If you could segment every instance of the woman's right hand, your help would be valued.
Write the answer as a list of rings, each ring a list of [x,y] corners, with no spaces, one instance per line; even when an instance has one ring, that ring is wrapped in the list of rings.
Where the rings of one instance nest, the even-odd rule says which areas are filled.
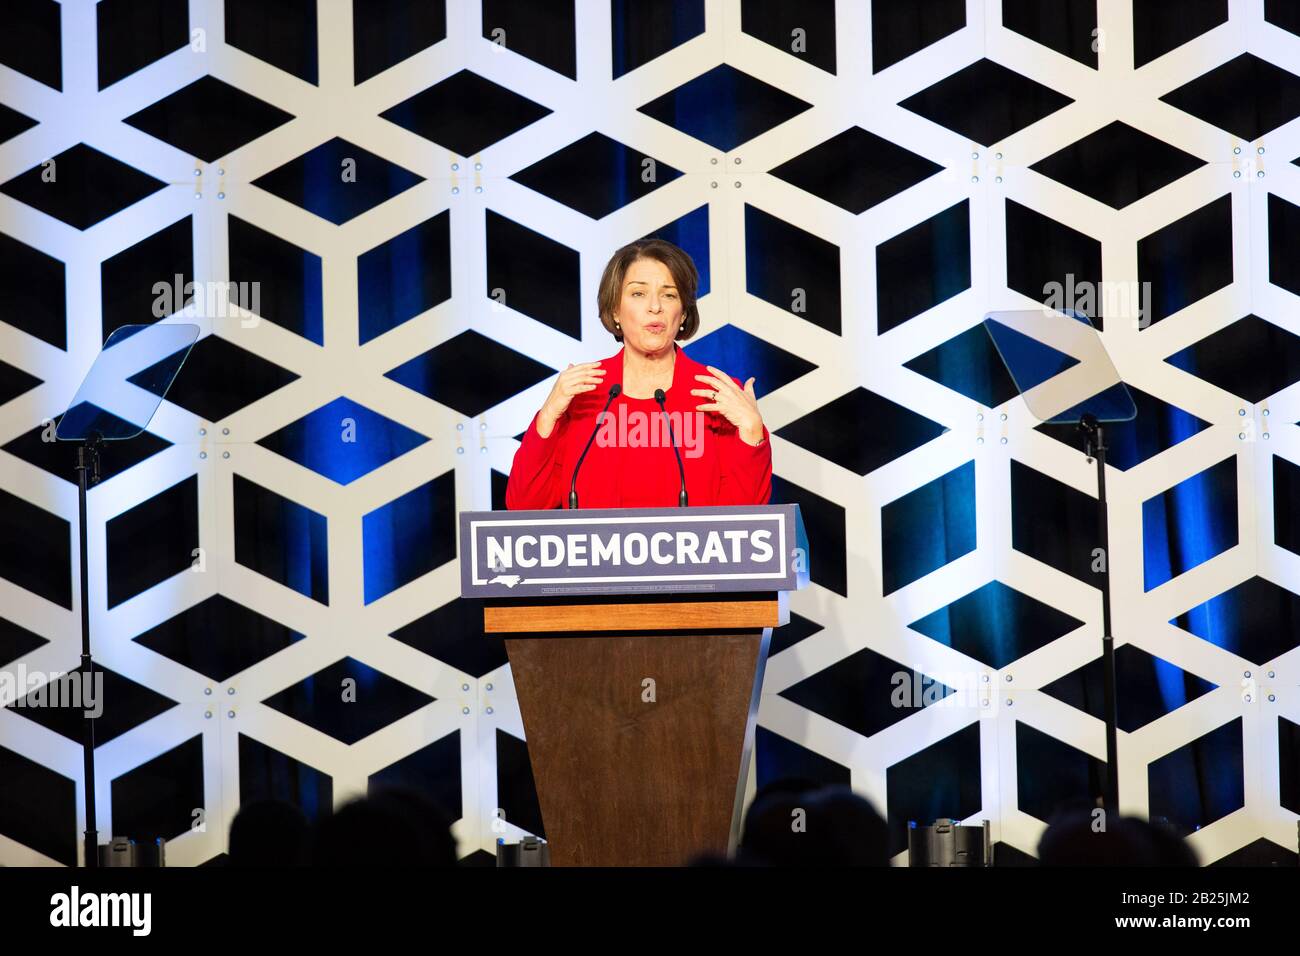
[[[599,361],[575,365],[571,364],[560,374],[537,416],[537,427],[539,435],[544,438],[548,437],[555,424],[565,413],[576,395],[599,388],[606,373]]]

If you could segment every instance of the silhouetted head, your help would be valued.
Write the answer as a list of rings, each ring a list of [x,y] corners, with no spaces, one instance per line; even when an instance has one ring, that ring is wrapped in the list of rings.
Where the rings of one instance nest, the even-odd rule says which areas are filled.
[[[438,805],[420,792],[403,788],[382,789],[347,804],[316,826],[312,848],[312,862],[317,866],[454,866],[457,861],[456,845],[449,828],[452,821]]]
[[[771,788],[753,801],[747,814],[737,859],[741,862],[779,866],[888,866],[888,833],[885,821],[869,802],[846,786],[807,789],[786,785]]]
[[[1137,818],[1108,816],[1089,810],[1071,810],[1053,815],[1038,844],[1039,863],[1044,866],[1198,866],[1198,860],[1193,849],[1169,829]]]
[[[300,808],[279,800],[267,800],[254,802],[241,806],[230,827],[228,851],[229,865],[249,867],[294,866],[306,864],[310,826]]]

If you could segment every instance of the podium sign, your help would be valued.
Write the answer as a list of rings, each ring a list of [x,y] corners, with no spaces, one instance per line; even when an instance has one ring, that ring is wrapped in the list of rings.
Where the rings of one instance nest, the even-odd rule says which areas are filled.
[[[460,516],[462,598],[624,594],[663,594],[713,592],[769,592],[797,590],[808,584],[808,544],[797,504],[767,506],[463,512]]]
[[[798,505],[645,509],[592,509],[462,513],[460,520],[462,597],[484,599],[484,632],[504,638],[553,865],[682,865],[701,854],[729,852],[738,842],[762,684],[772,630],[788,622],[787,592],[807,586],[809,557]]]

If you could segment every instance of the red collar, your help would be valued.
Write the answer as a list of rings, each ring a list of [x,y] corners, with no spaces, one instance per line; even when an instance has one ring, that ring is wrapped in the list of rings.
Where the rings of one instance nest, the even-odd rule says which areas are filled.
[[[698,364],[688,357],[679,345],[674,343],[675,354],[673,379],[669,394],[678,395],[685,395],[690,399],[689,392],[693,386],[695,368]],[[623,362],[625,346],[615,355],[601,361],[601,366],[607,369],[606,380],[603,384],[603,389],[607,391],[609,387],[616,383],[623,385]]]

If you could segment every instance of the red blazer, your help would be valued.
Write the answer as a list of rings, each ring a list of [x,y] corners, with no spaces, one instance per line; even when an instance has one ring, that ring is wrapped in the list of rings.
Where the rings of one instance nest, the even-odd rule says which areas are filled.
[[[690,358],[676,345],[673,383],[667,391],[665,404],[681,453],[690,505],[752,505],[769,503],[772,471],[770,439],[766,426],[759,446],[745,444],[735,427],[718,413],[694,411],[706,399],[690,394],[691,389],[707,387],[693,376],[708,373],[706,367]],[[658,404],[652,399],[635,399],[622,394],[613,401],[578,475],[577,488],[580,508],[676,507],[681,483],[677,464]],[[600,363],[606,372],[602,386],[576,396],[546,439],[537,434],[535,415],[515,456],[505,492],[508,510],[567,508],[574,466],[593,431],[612,384],[622,383],[623,350]]]

